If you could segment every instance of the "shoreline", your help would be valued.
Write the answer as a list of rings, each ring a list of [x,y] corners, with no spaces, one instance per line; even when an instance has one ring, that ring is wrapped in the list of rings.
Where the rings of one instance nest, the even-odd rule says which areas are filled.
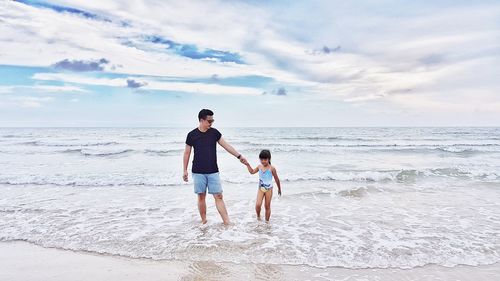
[[[144,281],[187,280],[235,280],[244,278],[244,280],[264,280],[268,279],[281,280],[430,280],[493,280],[500,275],[500,263],[477,266],[460,265],[452,267],[429,265],[407,269],[390,268],[352,269],[336,267],[320,268],[302,265],[241,264],[234,263],[202,262],[175,260],[153,260],[81,251],[66,250],[55,248],[47,248],[23,241],[5,241],[0,243],[0,279],[13,281],[36,280],[102,280],[115,281],[140,280]]]

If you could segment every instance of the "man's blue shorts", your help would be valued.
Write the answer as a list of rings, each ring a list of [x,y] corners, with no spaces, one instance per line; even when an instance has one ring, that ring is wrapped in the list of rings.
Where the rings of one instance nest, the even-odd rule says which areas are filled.
[[[198,194],[205,193],[207,192],[207,186],[208,188],[208,193],[211,194],[220,194],[223,192],[218,171],[217,173],[205,174],[193,173],[192,175],[194,183],[194,192]]]

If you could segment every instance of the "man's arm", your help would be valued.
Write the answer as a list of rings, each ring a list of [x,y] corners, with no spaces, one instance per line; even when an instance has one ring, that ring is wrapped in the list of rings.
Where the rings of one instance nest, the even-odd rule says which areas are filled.
[[[236,151],[230,144],[226,142],[224,138],[221,137],[218,141],[218,142],[225,150],[231,154],[236,157],[240,156],[241,154]],[[239,159],[241,163],[245,164],[246,165],[248,163],[245,157],[241,156]]]
[[[186,183],[188,180],[188,166],[191,152],[192,146],[186,144],[183,159],[183,179]]]

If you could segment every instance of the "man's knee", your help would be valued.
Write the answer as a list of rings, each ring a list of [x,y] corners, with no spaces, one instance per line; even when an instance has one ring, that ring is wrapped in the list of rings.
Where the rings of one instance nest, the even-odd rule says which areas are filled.
[[[222,200],[223,198],[223,197],[222,193],[217,193],[219,194],[215,194],[213,195],[216,200]]]
[[[201,201],[205,201],[206,195],[205,193],[201,193],[199,194],[198,195],[198,200]]]
[[[269,203],[268,205],[266,202],[265,207],[265,209],[268,210],[272,209],[271,208],[271,204]]]

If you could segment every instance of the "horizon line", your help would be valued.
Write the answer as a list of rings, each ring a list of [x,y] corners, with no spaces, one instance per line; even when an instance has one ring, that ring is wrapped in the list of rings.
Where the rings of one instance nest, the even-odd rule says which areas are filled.
[[[462,125],[446,126],[392,126],[387,126],[222,126],[216,128],[500,128],[500,126],[486,126],[468,125],[460,126]],[[163,128],[167,129],[180,128],[191,128],[194,126],[0,126],[0,129],[32,129],[65,128],[89,128],[87,129],[96,128],[137,128],[156,128],[160,129]]]

